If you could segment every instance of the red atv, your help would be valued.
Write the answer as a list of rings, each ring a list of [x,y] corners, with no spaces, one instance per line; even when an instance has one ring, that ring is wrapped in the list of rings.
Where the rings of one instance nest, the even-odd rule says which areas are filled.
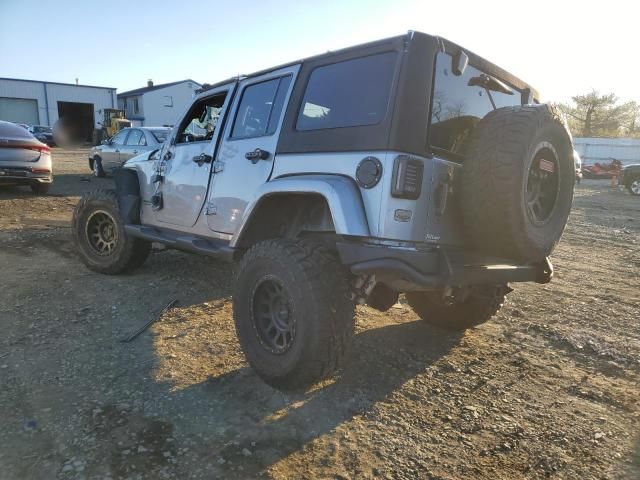
[[[582,167],[583,178],[590,179],[610,179],[614,177],[618,177],[621,171],[622,163],[616,159],[612,159],[611,163],[601,164],[597,162],[593,165],[585,166]]]

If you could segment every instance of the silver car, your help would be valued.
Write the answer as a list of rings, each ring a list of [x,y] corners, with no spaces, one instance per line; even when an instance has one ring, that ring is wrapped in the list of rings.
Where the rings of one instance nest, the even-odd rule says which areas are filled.
[[[47,192],[53,180],[52,169],[52,160],[49,146],[41,142],[37,139],[23,127],[10,122],[0,121],[0,185],[6,184],[19,185],[29,185],[34,193],[43,194]]]
[[[134,127],[123,129],[111,138],[104,141],[99,145],[92,148],[89,155],[89,167],[93,172],[94,176],[101,177],[119,167],[129,159],[146,151],[152,151],[159,148],[172,130],[168,127]]]

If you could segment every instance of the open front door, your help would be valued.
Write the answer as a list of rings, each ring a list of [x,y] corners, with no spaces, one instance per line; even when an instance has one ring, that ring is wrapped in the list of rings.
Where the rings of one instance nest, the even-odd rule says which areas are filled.
[[[245,208],[259,187],[268,180],[272,171],[275,153],[283,116],[299,67],[298,65],[280,69],[261,76],[248,78],[240,82],[237,95],[225,126],[214,166],[216,174],[213,180],[206,211],[208,227],[215,231],[229,234],[234,233],[241,221]]]
[[[235,86],[235,82],[206,92],[193,104],[172,134],[162,151],[160,170],[163,174],[163,179],[160,183],[157,191],[155,209],[155,217],[158,222],[177,226],[190,227],[195,224],[204,204],[210,180],[213,160],[221,131],[224,125],[224,120]]]

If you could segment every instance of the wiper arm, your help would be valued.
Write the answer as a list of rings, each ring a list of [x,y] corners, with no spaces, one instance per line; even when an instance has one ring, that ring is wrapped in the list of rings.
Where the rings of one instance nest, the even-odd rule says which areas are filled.
[[[490,91],[493,91],[509,95],[514,95],[514,91],[507,85],[501,81],[491,76],[484,73],[481,73],[480,75],[470,78],[468,82],[468,86],[478,86],[484,89],[487,93],[494,110],[497,108]]]

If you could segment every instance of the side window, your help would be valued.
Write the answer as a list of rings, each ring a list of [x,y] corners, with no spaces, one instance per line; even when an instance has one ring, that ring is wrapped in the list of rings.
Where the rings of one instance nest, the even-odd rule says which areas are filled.
[[[138,143],[138,145],[142,146],[146,146],[147,144],[146,135],[143,131],[142,134]]]
[[[354,59],[318,67],[312,71],[306,89],[296,124],[297,130],[311,130],[370,125],[379,123],[384,119],[389,101],[389,97],[394,74],[397,56],[396,52],[388,52]]]
[[[284,102],[291,80],[291,76],[286,76],[251,85],[245,88],[237,112],[232,131],[231,138],[249,138],[273,134],[277,128]]]
[[[130,133],[126,141],[126,145],[133,146],[133,145],[137,146],[139,144],[140,140],[143,135],[142,131],[138,130],[139,129],[135,129],[130,131]]]
[[[180,144],[201,141],[207,141],[212,139],[217,126],[220,113],[224,104],[227,92],[222,92],[210,97],[204,98],[194,103],[182,121],[176,139],[176,144]]]
[[[129,130],[123,130],[119,132],[113,137],[112,142],[113,144],[122,145],[124,144],[126,138],[128,133],[129,133]]]

